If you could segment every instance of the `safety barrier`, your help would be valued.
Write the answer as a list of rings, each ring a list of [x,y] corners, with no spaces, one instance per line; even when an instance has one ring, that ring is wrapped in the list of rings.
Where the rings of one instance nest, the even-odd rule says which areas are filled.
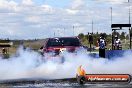
[[[122,57],[123,56],[125,52],[130,52],[128,51],[132,52],[132,50],[107,50],[105,53],[105,57],[109,59],[120,57]]]

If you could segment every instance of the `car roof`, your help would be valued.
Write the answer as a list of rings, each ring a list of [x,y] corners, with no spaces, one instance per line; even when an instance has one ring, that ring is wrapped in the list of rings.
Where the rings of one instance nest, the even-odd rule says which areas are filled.
[[[80,39],[76,36],[74,37],[58,37],[48,38],[46,39],[50,39],[61,38],[76,38]]]

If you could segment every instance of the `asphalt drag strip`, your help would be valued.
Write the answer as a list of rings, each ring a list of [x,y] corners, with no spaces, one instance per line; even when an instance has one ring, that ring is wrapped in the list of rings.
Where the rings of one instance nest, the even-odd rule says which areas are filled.
[[[39,87],[48,88],[132,88],[132,82],[128,83],[121,83],[115,84],[117,83],[112,84],[108,83],[87,83],[83,85],[79,85],[76,80],[76,78],[70,78],[68,79],[57,79],[53,80],[37,79],[26,79],[12,80],[8,80],[0,81],[0,88],[39,88],[37,87],[41,88]]]

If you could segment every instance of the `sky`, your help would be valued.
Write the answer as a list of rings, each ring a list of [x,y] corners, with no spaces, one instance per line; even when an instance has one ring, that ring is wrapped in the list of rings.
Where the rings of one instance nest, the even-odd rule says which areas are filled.
[[[80,33],[88,34],[86,33],[91,32],[92,32],[92,21],[93,23],[93,32],[99,32],[99,33],[103,32],[107,33],[111,33],[111,6],[112,8],[112,23],[129,23],[129,18],[128,20],[129,14],[129,8],[132,9],[132,0],[129,0],[130,1],[128,4],[128,0],[6,0],[0,0],[0,39],[8,38],[13,39],[35,39],[37,38],[42,39],[51,37],[76,36]],[[131,12],[132,14],[132,10],[130,10]]]

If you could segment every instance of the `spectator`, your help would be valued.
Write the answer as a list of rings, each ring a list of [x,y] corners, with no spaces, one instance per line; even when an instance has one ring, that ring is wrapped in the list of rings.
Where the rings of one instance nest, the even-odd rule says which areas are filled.
[[[116,34],[114,41],[114,50],[118,50],[122,49],[122,46],[121,41]]]
[[[99,52],[99,56],[103,58],[105,58],[105,51],[106,43],[105,39],[103,35],[102,34],[98,40]]]

